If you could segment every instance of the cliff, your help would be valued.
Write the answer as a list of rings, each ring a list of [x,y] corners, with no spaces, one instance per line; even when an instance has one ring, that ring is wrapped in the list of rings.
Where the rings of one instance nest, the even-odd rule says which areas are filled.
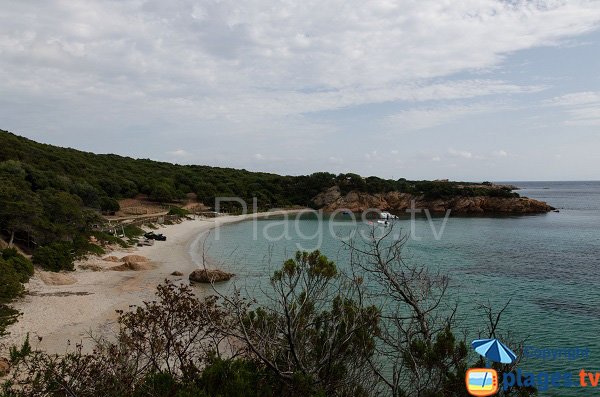
[[[441,198],[429,199],[424,196],[398,192],[390,192],[382,194],[375,194],[353,191],[343,195],[338,187],[334,186],[314,197],[313,202],[316,207],[329,212],[344,209],[354,212],[361,212],[371,208],[399,212],[411,208],[411,200],[415,202],[415,208],[422,209],[427,209],[432,212],[441,213],[451,209],[453,213],[464,214],[524,214],[545,213],[555,209],[544,202],[524,197],[456,196]]]

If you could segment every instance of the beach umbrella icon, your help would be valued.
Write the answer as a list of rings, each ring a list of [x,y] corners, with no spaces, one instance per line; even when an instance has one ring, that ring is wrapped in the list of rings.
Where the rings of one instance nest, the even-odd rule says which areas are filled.
[[[477,353],[486,358],[486,360],[507,364],[513,363],[517,357],[513,351],[497,339],[479,339],[473,341],[471,345]]]

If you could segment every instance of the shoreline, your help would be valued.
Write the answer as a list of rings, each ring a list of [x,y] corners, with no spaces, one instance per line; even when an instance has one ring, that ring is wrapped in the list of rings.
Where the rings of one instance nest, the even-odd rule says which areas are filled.
[[[107,253],[101,257],[94,256],[75,262],[76,271],[67,273],[50,273],[38,270],[26,285],[26,294],[11,306],[23,313],[17,323],[8,328],[9,335],[3,339],[0,353],[4,354],[10,346],[21,344],[28,333],[33,348],[43,349],[50,353],[62,353],[82,342],[84,350],[91,348],[91,335],[109,337],[114,334],[117,317],[116,310],[126,310],[132,305],[139,305],[154,298],[156,286],[165,280],[189,284],[189,273],[204,265],[210,267],[209,263],[203,265],[202,258],[194,257],[193,253],[202,247],[202,237],[212,230],[223,225],[272,216],[304,212],[300,209],[225,216],[215,218],[186,220],[178,224],[159,227],[157,231],[167,236],[167,241],[157,241],[151,246],[121,248]],[[124,257],[128,255],[139,255],[147,258],[151,267],[146,270],[115,271],[110,269],[122,262],[111,262],[101,259],[108,256]],[[180,271],[184,276],[171,276],[174,271]],[[202,290],[204,286],[196,285],[197,290]]]

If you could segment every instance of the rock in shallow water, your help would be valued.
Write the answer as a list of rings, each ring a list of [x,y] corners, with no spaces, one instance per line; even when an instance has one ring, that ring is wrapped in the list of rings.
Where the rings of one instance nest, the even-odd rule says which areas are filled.
[[[192,282],[202,283],[221,282],[230,280],[235,274],[225,272],[220,270],[211,270],[201,269],[193,271],[190,275],[188,279]]]

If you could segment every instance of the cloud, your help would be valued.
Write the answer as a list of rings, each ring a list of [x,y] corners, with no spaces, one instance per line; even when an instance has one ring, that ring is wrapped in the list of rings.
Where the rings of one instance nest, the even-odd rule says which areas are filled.
[[[497,112],[514,97],[529,98],[548,89],[548,79],[512,74],[503,70],[514,52],[547,46],[559,46],[596,29],[600,20],[600,2],[585,0],[498,1],[494,0],[435,1],[375,1],[257,0],[249,3],[231,0],[180,1],[167,4],[157,0],[130,0],[86,3],[50,0],[19,2],[0,8],[0,126],[43,141],[97,151],[113,151],[143,157],[184,156],[165,152],[164,142],[186,142],[187,160],[228,166],[285,167],[284,173],[327,167],[333,142],[352,142],[345,159],[362,157],[366,146],[378,141],[383,146],[391,132],[424,129],[451,124],[475,116]],[[590,102],[564,105],[573,124],[597,123],[597,101]],[[353,117],[362,117],[364,125],[379,127],[369,131],[369,144],[361,140],[362,127]],[[390,147],[399,147],[397,142],[379,149],[385,159]],[[443,153],[449,142],[440,142],[437,152]],[[472,150],[490,153],[474,146]]]
[[[418,130],[430,128],[451,123],[466,117],[500,110],[506,107],[498,104],[480,104],[460,105],[462,104],[448,105],[443,104],[435,106],[410,108],[396,113],[387,117],[383,124],[397,130]]]
[[[567,115],[567,118],[564,122],[565,125],[572,126],[600,126],[600,92],[588,91],[580,92],[571,93],[553,98],[544,102],[546,106],[563,108]]]
[[[497,151],[493,151],[492,154],[494,157],[498,157],[500,158],[507,157],[508,155],[508,153],[506,151],[502,150],[495,150]]]
[[[178,149],[176,150],[167,152],[168,155],[179,157],[186,157],[190,155],[190,153],[183,149]]]
[[[448,154],[453,157],[457,157],[465,159],[469,159],[474,158],[473,154],[471,152],[462,150],[457,150],[453,148],[449,148],[448,150]]]
[[[340,165],[343,164],[343,159],[339,157],[331,156],[328,160],[330,164],[336,165]]]
[[[142,2],[132,1],[106,2],[83,6],[75,2],[19,2],[1,11],[3,26],[0,41],[2,52],[3,88],[33,95],[61,87],[53,93],[65,100],[79,97],[112,98],[128,102],[139,108],[164,108],[201,118],[246,116],[256,113],[293,114],[395,100],[416,100],[469,97],[499,93],[529,92],[541,87],[526,87],[495,80],[435,81],[440,78],[467,71],[489,68],[499,64],[507,54],[532,47],[556,44],[561,40],[593,30],[600,19],[600,3],[591,1],[503,2],[488,0],[469,0],[454,3],[405,1],[384,7],[376,2],[334,1],[324,5],[316,1],[296,1],[274,4],[269,0],[260,0],[251,4],[232,0],[201,2],[182,1],[167,7],[157,0]]]
[[[376,159],[377,157],[377,150],[373,150],[369,152],[364,154],[365,159],[368,160]]]

